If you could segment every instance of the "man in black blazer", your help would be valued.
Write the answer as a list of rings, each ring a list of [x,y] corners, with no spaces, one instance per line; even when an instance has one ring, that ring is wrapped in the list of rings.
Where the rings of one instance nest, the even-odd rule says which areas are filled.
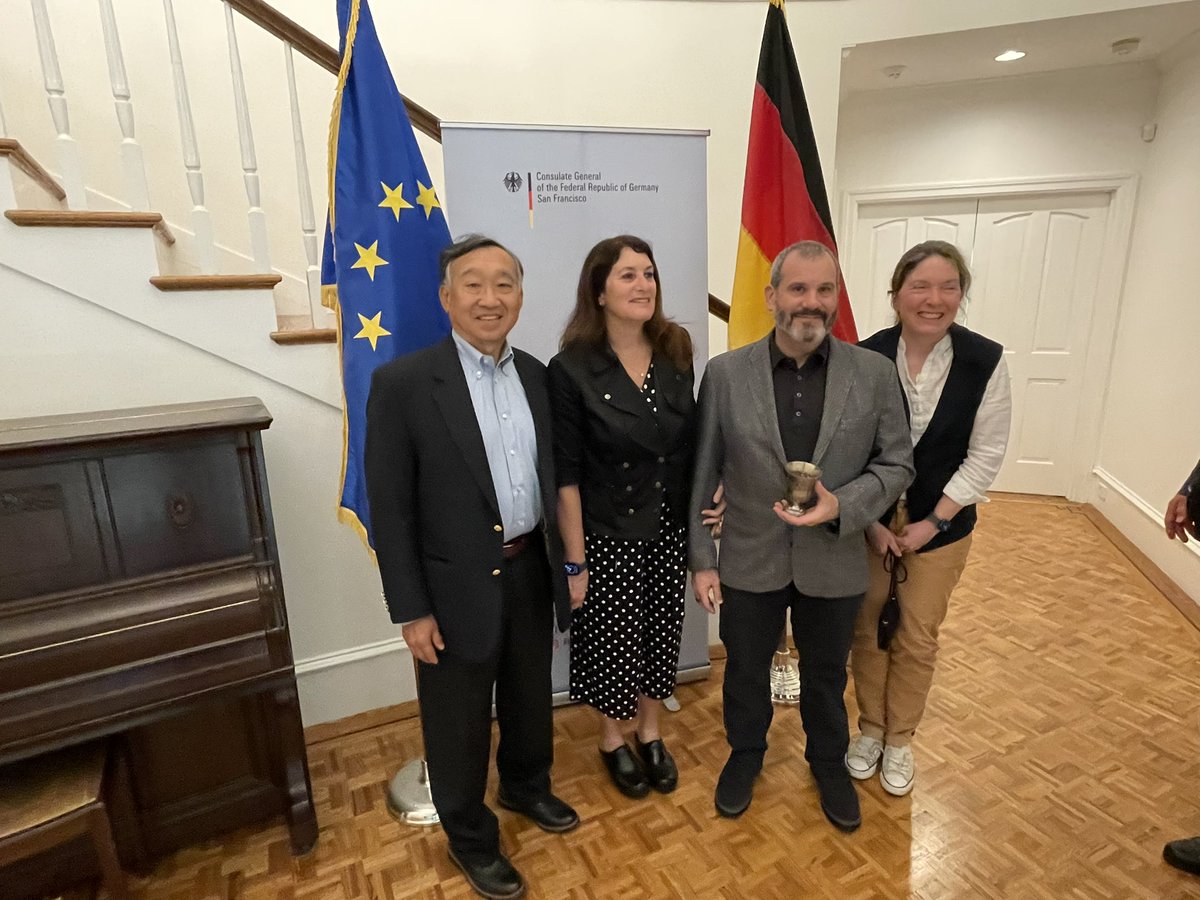
[[[365,467],[376,549],[387,606],[418,663],[420,708],[433,800],[450,843],[450,854],[477,892],[487,897],[517,897],[525,890],[522,878],[500,851],[496,816],[483,804],[490,747],[493,685],[500,738],[497,756],[500,805],[526,815],[547,831],[564,832],[579,825],[577,813],[550,792],[552,754],[551,685],[552,624],[568,627],[570,613],[556,513],[549,398],[545,368],[538,360],[506,343],[522,306],[521,265],[512,253],[491,239],[471,234],[443,250],[441,299],[454,333],[438,345],[404,356],[375,370],[368,404]]]

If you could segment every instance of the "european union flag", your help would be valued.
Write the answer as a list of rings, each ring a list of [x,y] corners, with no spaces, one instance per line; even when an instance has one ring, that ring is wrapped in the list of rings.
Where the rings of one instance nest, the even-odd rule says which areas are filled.
[[[401,355],[433,344],[450,332],[449,321],[439,302],[439,252],[451,241],[445,218],[415,138],[403,100],[392,77],[377,36],[367,0],[337,0],[342,60],[330,127],[330,199],[322,272],[322,303],[338,313],[338,335],[344,387],[344,453],[339,520],[354,526],[373,552],[374,548],[363,467],[367,401],[373,369]]]

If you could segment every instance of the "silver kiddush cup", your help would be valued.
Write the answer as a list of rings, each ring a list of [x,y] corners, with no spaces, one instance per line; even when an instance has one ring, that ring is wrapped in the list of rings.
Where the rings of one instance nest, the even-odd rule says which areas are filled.
[[[816,503],[816,484],[823,472],[819,467],[809,462],[799,461],[786,462],[787,486],[787,495],[783,500],[786,510],[795,515],[801,514]]]

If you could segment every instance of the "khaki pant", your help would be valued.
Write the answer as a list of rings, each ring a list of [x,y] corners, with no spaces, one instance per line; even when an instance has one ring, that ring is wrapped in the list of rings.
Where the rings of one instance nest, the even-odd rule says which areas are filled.
[[[902,559],[908,578],[898,587],[901,612],[899,626],[887,651],[877,649],[877,620],[887,597],[890,578],[883,565],[883,558],[869,550],[870,583],[857,621],[852,649],[851,667],[859,710],[859,726],[862,733],[892,746],[908,746],[923,715],[934,672],[940,626],[946,617],[950,595],[961,577],[972,541],[972,534],[958,541],[923,554],[906,554]]]

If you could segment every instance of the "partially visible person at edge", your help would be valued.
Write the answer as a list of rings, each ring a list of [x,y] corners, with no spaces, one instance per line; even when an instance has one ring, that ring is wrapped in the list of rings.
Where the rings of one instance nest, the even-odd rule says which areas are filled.
[[[631,798],[644,797],[651,788],[667,794],[677,786],[677,767],[661,736],[659,717],[661,701],[673,693],[682,632],[686,575],[687,508],[694,451],[695,413],[692,341],[687,331],[664,315],[661,282],[651,246],[639,237],[621,235],[600,241],[587,254],[580,274],[575,307],[562,336],[561,351],[549,364],[558,482],[558,517],[566,556],[565,568],[573,611],[570,652],[570,697],[595,707],[600,717],[600,754],[614,786]],[[632,750],[624,730],[633,719]]]
[[[865,781],[878,771],[883,789],[896,797],[911,792],[916,771],[911,744],[923,714],[935,670],[939,629],[947,614],[949,600],[966,564],[977,516],[976,503],[987,502],[986,493],[999,471],[1006,452],[1011,420],[1010,381],[1001,345],[954,323],[971,282],[970,272],[957,247],[944,241],[926,241],[907,250],[894,268],[889,291],[898,322],[859,343],[891,360],[902,387],[911,430],[916,477],[897,504],[867,530],[870,547],[870,582],[856,627],[851,662],[861,730],[849,748],[845,764],[852,777]],[[896,567],[900,620],[887,649],[878,647],[878,622],[889,594],[891,568]]]
[[[836,828],[852,832],[862,823],[857,793],[843,763],[850,736],[845,705],[846,667],[856,617],[868,582],[864,530],[894,503],[913,476],[911,447],[895,370],[882,358],[829,335],[837,313],[839,273],[835,257],[822,244],[805,241],[786,248],[774,260],[764,298],[776,325],[762,340],[714,358],[705,371],[699,396],[700,421],[688,548],[696,598],[711,614],[720,609],[720,635],[727,652],[723,690],[723,714],[730,755],[716,784],[715,805],[720,816],[738,817],[751,805],[754,781],[762,768],[772,714],[769,669],[789,606],[801,673],[800,717],[807,736],[805,756],[817,785],[823,813]],[[814,507],[797,517],[784,509],[787,461],[810,461],[822,469]],[[711,534],[701,526],[701,510],[723,478],[726,503],[719,559]]]
[[[1189,535],[1200,540],[1200,461],[1195,468],[1177,494],[1170,500],[1164,519],[1165,530],[1169,539],[1177,539],[1187,544]],[[1195,875],[1200,875],[1200,836],[1170,841],[1164,846],[1163,857],[1172,866]]]
[[[506,341],[523,305],[522,266],[513,254],[491,238],[471,234],[446,247],[441,254],[441,300],[453,330],[443,342],[387,363],[375,370],[368,402],[365,468],[375,544],[388,610],[418,662],[420,712],[433,801],[449,841],[449,853],[476,892],[488,898],[514,898],[525,892],[524,879],[500,850],[497,816],[484,804],[491,740],[493,693],[500,736],[496,757],[499,805],[527,817],[545,831],[565,832],[580,824],[576,812],[551,792],[553,748],[551,665],[553,623],[568,626],[569,602],[557,521],[550,404],[545,366]]]

